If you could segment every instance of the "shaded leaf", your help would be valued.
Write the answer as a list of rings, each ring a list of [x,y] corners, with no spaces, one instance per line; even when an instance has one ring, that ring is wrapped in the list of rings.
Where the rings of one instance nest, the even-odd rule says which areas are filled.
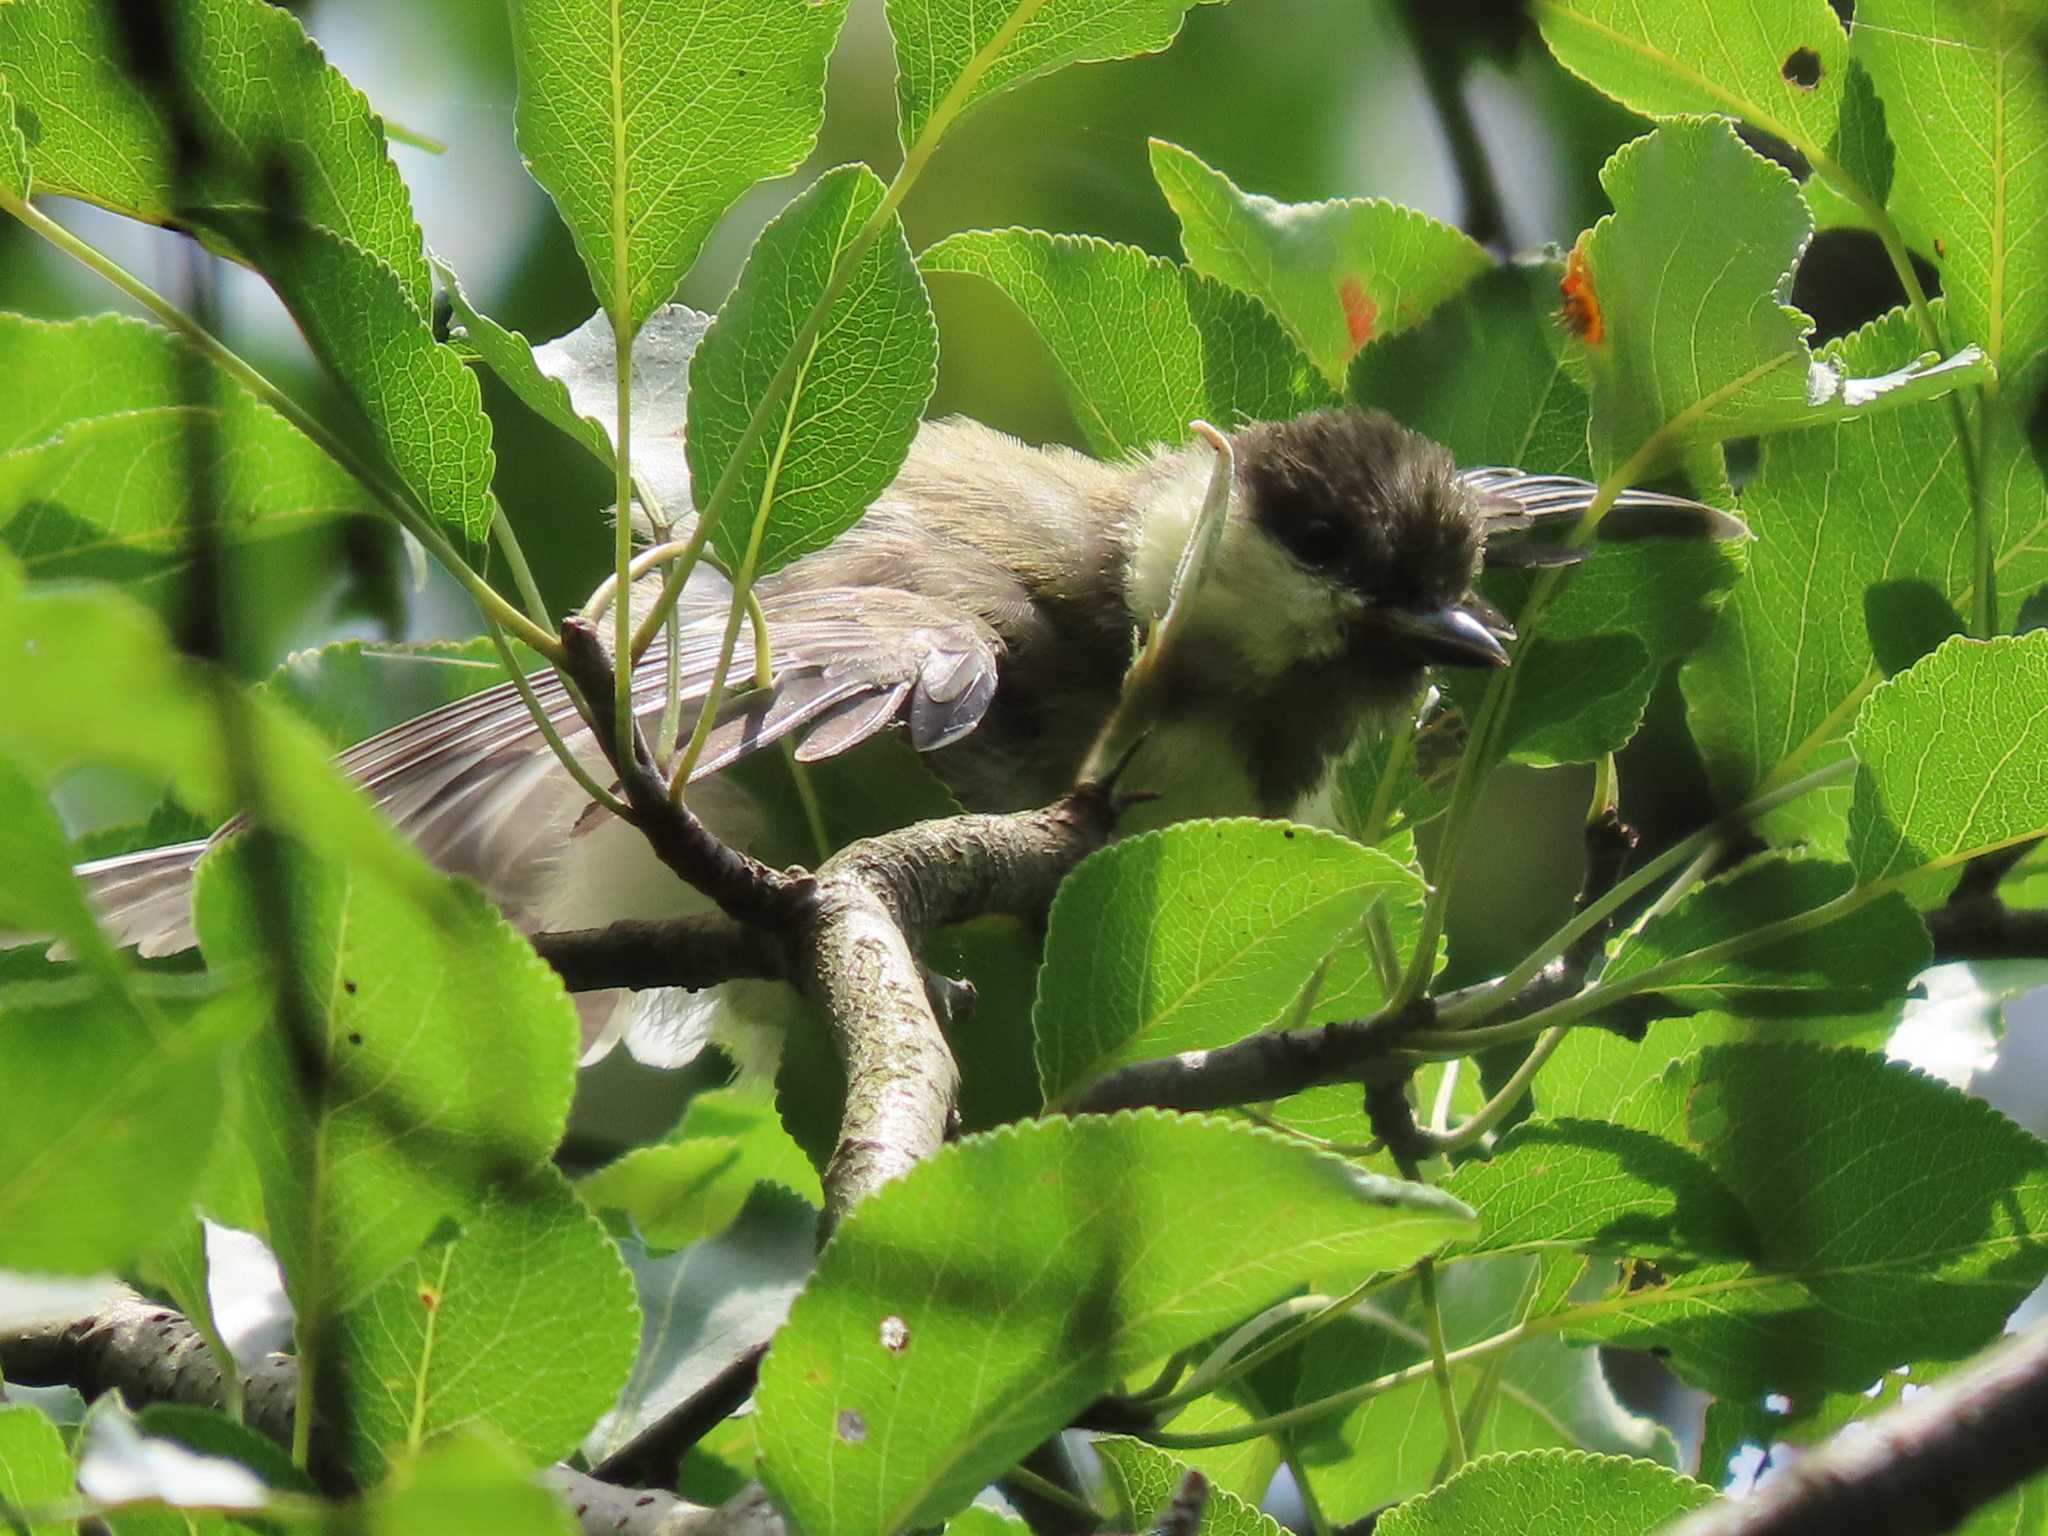
[[[169,332],[126,317],[105,315],[59,324],[0,314],[0,373],[37,382],[0,400],[0,538],[34,577],[77,576],[160,583],[187,565],[189,489],[196,443],[212,454],[207,473],[217,531],[228,542],[282,533],[376,508],[368,492],[297,429]],[[192,401],[194,384],[203,389],[206,404]]]
[[[93,0],[27,0],[0,8],[0,67],[14,96],[18,124],[33,124],[30,159],[38,193],[61,192],[155,224],[192,226],[229,254],[262,267],[260,258],[208,215],[266,210],[340,238],[390,270],[398,292],[422,314],[430,303],[430,280],[408,190],[388,154],[381,121],[355,87],[330,65],[290,12],[259,0],[191,0],[166,13],[175,57],[153,61],[174,85],[164,93],[124,70],[123,12]],[[189,112],[202,140],[189,164],[175,111]]]
[[[355,1517],[364,1536],[573,1536],[578,1527],[559,1497],[536,1482],[528,1465],[495,1437],[484,1432],[466,1431],[429,1447],[394,1470],[393,1474],[364,1498]]]
[[[486,636],[464,641],[430,641],[400,644],[357,640],[340,641],[289,655],[264,684],[265,693],[291,709],[337,751],[447,703],[504,682],[506,675],[496,647]],[[539,666],[538,659],[515,644],[515,651]]]
[[[1915,976],[1932,960],[1932,943],[1918,914],[1904,898],[1893,894],[1865,904],[1831,922],[1777,942],[1720,959],[1699,953],[1769,923],[1813,910],[1848,893],[1857,881],[1849,866],[1823,860],[1766,855],[1692,891],[1675,906],[1624,938],[1601,973],[1602,985],[1625,981],[1650,969],[1670,967],[1655,983],[1656,994],[1684,1012],[1716,1007],[1752,1017],[1804,1013],[1842,1014],[1884,1006],[1903,996]]]
[[[118,1267],[161,1240],[184,1218],[212,1153],[221,1118],[225,1062],[259,1020],[246,991],[134,1000],[82,977],[74,981],[17,985],[0,995],[0,1097],[10,1108],[0,1119],[0,1268],[81,1274]]]
[[[1880,583],[1924,582],[1966,613],[1973,587],[1970,490],[1950,411],[1937,405],[1915,405],[1817,429],[1766,438],[1759,470],[1743,491],[1742,513],[1757,537],[1749,549],[1748,572],[1707,641],[1681,674],[1689,720],[1719,797],[1731,805],[1840,754],[1839,742],[1864,694],[1878,681],[1865,593]],[[2048,506],[2030,455],[2005,449],[1996,463],[1990,506],[2002,581],[2048,576],[2048,552],[2029,551],[2032,535]],[[1872,373],[1917,348],[1917,328],[1902,309],[1825,348],[1823,356],[1847,373]]]
[[[63,1504],[74,1496],[72,1461],[58,1427],[41,1410],[20,1404],[0,1404],[0,1502],[17,1509]],[[76,1522],[47,1521],[21,1527],[31,1536],[70,1536]]]
[[[618,1453],[750,1351],[766,1343],[776,1333],[816,1260],[818,1211],[780,1187],[756,1187],[737,1218],[721,1232],[674,1254],[657,1256],[629,1241],[624,1250],[639,1292],[642,1323],[637,1361],[616,1403],[589,1436],[584,1449],[593,1462]]]
[[[1754,1260],[1721,1260],[1710,1254],[1682,1273],[1638,1277],[1638,1284],[1562,1314],[1563,1327],[1636,1348],[1656,1348],[1685,1379],[1723,1396],[1858,1390],[1901,1361],[1960,1359],[1992,1341],[2013,1308],[2048,1272],[2048,1147],[1979,1102],[1867,1052],[1794,1045],[1713,1046],[1664,1072],[1641,1102],[1656,1109],[1654,1128],[1703,1160],[1746,1211],[1757,1239]]]
[[[248,1136],[262,1181],[271,1243],[284,1269],[299,1325],[313,1328],[363,1298],[418,1248],[442,1220],[469,1218],[493,1187],[519,1183],[546,1159],[560,1137],[573,1080],[578,1026],[559,979],[472,885],[447,878],[431,923],[370,866],[319,865],[288,847],[279,849],[296,942],[292,959],[312,1038],[287,1039],[285,1024],[264,1033],[248,1056]],[[247,843],[222,849],[202,863],[193,901],[197,926],[210,965],[264,964],[265,927],[255,919]]]
[[[822,117],[825,66],[845,13],[847,0],[644,0],[630,7],[590,0],[520,0],[513,8],[513,50],[519,78],[516,136],[530,170],[552,197],[580,253],[601,307],[634,330],[669,297],[719,217],[754,182],[794,169],[811,150]]]
[[[691,358],[687,453],[696,507],[706,511],[723,475],[737,477],[711,539],[736,567],[753,547],[758,523],[758,569],[765,572],[826,544],[856,520],[899,469],[935,380],[936,336],[930,305],[898,221],[891,212],[826,314],[812,346],[791,378],[777,374],[864,222],[881,216],[883,185],[863,166],[831,170],[795,199],[763,230],[734,289]],[[743,442],[749,419],[760,412],[768,425],[750,445]]]
[[[1016,304],[1049,348],[1065,396],[1092,449],[1103,458],[1127,456],[1160,443],[1186,442],[1189,422],[1200,417],[1227,428],[1242,420],[1288,417],[1330,400],[1300,351],[1253,300],[1184,268],[1131,247],[1090,238],[1011,229],[959,233],[926,250],[918,260],[925,273],[970,273],[991,282]]]
[[[957,115],[1002,90],[1073,63],[1100,62],[1163,49],[1177,33],[1184,13],[1200,0],[1006,0],[991,6],[971,0],[888,0],[887,18],[896,53],[900,141],[907,151],[934,126],[942,133],[949,124],[940,114]]]
[[[1374,1270],[1399,1266],[1468,1229],[1469,1214],[1436,1191],[1365,1176],[1342,1161],[1226,1120],[1145,1113],[1037,1121],[956,1142],[864,1202],[841,1223],[763,1367],[758,1399],[764,1482],[795,1522],[857,1536],[941,1520],[1118,1378],[1271,1302],[1308,1275],[1338,1287]]]

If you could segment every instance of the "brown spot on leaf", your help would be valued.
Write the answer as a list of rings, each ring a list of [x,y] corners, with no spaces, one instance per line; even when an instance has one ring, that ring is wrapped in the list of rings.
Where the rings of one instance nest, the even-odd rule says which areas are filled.
[[[1782,64],[1781,73],[1787,81],[1804,90],[1814,90],[1822,77],[1822,65],[1818,53],[1812,48],[1803,46],[1792,51]]]
[[[437,1310],[441,1299],[437,1291],[428,1287],[422,1287],[418,1294],[418,1299],[425,1310],[432,1312]]]
[[[1345,319],[1349,340],[1354,350],[1364,346],[1375,335],[1378,312],[1378,307],[1366,292],[1363,282],[1356,274],[1349,274],[1340,281],[1338,292]]]
[[[1559,285],[1562,298],[1560,320],[1571,332],[1589,345],[1599,345],[1604,339],[1604,321],[1598,297],[1585,259],[1583,237],[1567,256],[1565,271]]]

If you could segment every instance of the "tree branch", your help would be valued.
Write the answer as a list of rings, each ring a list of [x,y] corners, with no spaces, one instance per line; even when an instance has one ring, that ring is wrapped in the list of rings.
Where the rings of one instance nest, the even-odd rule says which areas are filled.
[[[737,979],[788,979],[787,963],[780,941],[768,931],[715,916],[694,916],[667,920],[623,920],[598,928],[541,933],[530,938],[534,948],[561,976],[568,991],[579,992],[618,988],[642,989],[668,987],[700,990]]]
[[[2048,909],[2012,909],[1994,897],[1955,899],[1927,914],[1928,927],[1933,938],[1937,961],[2012,958],[2048,958]]]
[[[964,816],[923,823],[853,844],[819,868],[813,904],[792,939],[793,967],[825,1005],[846,1072],[847,1090],[840,1136],[824,1177],[828,1223],[839,1219],[867,1194],[936,1150],[951,1127],[958,1072],[936,1018],[913,946],[933,927],[985,914],[1042,912],[1063,875],[1110,836],[1117,808],[1110,789],[1087,785],[1045,810],[1001,816]]]
[[[89,1399],[118,1389],[133,1408],[162,1400],[218,1409],[224,1404],[222,1370],[201,1336],[181,1314],[130,1292],[105,1302],[89,1313],[0,1333],[0,1369],[10,1381],[33,1386],[71,1385]],[[559,1463],[541,1474],[542,1481],[562,1495],[589,1536],[784,1536],[782,1521],[756,1485],[717,1508],[698,1505],[661,1491],[619,1488]],[[294,1357],[272,1353],[244,1376],[244,1417],[249,1427],[282,1444],[290,1444],[298,1370]]]
[[[812,896],[809,876],[779,872],[722,842],[687,807],[672,800],[642,733],[633,725],[631,760],[621,762],[614,745],[619,740],[612,691],[612,668],[594,624],[574,614],[562,622],[565,673],[581,693],[595,737],[609,755],[634,822],[664,863],[736,921],[774,928],[785,925]]]
[[[1858,1532],[1862,1536],[1917,1536],[1954,1529],[1966,1515],[2048,1467],[2048,1438],[2039,1431],[2048,1414],[2048,1323],[2006,1340],[1977,1362],[1870,1420],[1848,1429],[1769,1477],[1748,1499],[1716,1501],[1670,1529],[1666,1536],[1797,1536],[1816,1531]]]

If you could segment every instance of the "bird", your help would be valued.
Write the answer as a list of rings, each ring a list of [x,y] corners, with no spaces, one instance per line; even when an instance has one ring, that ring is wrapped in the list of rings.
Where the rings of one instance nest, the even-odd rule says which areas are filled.
[[[1198,440],[1108,462],[1066,447],[1029,445],[964,416],[923,423],[891,485],[839,539],[763,577],[755,587],[771,641],[767,678],[722,706],[693,771],[688,801],[712,829],[743,848],[759,829],[759,811],[724,771],[740,758],[789,737],[802,764],[834,757],[898,728],[966,808],[1002,812],[1050,802],[1069,788],[1117,705],[1136,642],[1162,612],[1211,478],[1213,450]],[[1413,704],[1431,667],[1505,667],[1514,629],[1476,588],[1486,566],[1569,564],[1586,551],[1560,538],[1594,502],[1595,486],[1574,477],[1494,467],[1461,470],[1446,448],[1379,411],[1342,405],[1230,431],[1234,478],[1216,553],[1160,674],[1157,718],[1124,775],[1153,796],[1137,813],[1150,826],[1199,817],[1298,813],[1367,726]],[[338,764],[436,866],[475,879],[523,930],[544,932],[701,910],[707,903],[656,860],[636,831],[593,805],[555,758],[510,682],[398,724],[342,752]],[[117,941],[156,956],[193,945],[189,882],[207,839],[85,864],[77,871]],[[685,590],[674,638],[650,649],[633,670],[634,715],[650,733],[663,715],[672,642],[685,729],[711,686],[729,598],[716,582]],[[635,1033],[626,999],[581,998],[593,1053],[624,1035],[640,1059],[667,1066],[690,1058],[708,1036],[705,1008],[687,999],[646,996]],[[1734,515],[1686,498],[1633,488],[1618,495],[1599,527],[1603,537],[1746,535]],[[600,777],[610,770],[560,677],[536,672],[530,688],[571,749]]]

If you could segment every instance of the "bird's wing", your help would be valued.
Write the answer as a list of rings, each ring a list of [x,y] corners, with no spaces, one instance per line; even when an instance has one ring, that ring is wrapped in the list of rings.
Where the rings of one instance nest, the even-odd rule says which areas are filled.
[[[1585,552],[1544,540],[1545,530],[1564,530],[1575,524],[1596,498],[1596,485],[1564,474],[1531,474],[1519,469],[1489,466],[1460,471],[1460,480],[1477,493],[1487,532],[1486,559],[1489,566],[1534,566],[1575,563]],[[1612,542],[1648,537],[1747,538],[1747,527],[1730,513],[1695,500],[1652,491],[1626,489],[1617,496],[1598,527],[1599,537]]]
[[[976,727],[994,697],[1001,643],[990,627],[960,608],[915,594],[893,590],[834,588],[762,595],[772,654],[767,684],[730,698],[716,717],[691,778],[701,780],[764,745],[801,731],[797,758],[813,762],[848,750],[901,719],[918,750],[936,750]],[[589,803],[553,754],[514,685],[508,681],[401,723],[346,749],[336,761],[439,868],[476,878],[517,915],[537,871],[552,863],[580,825]],[[77,871],[120,942],[141,944],[148,954],[190,947],[189,875],[206,842],[85,864]],[[723,612],[692,619],[679,633],[677,659],[682,731],[687,734],[712,683],[725,622]],[[537,701],[568,747],[604,783],[610,767],[556,674],[547,670],[529,678]],[[664,711],[668,662],[659,644],[634,668],[634,713],[651,735]],[[752,676],[750,639],[743,630],[732,671],[742,681]]]

